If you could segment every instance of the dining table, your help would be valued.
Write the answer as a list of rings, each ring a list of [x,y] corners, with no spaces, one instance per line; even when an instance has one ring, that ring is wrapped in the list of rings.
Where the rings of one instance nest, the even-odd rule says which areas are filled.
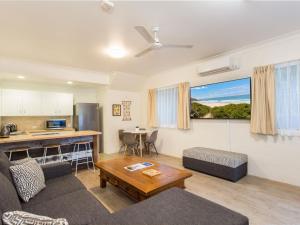
[[[140,157],[143,157],[143,150],[142,135],[145,134],[153,132],[151,131],[153,130],[145,129],[135,129],[131,130],[124,130],[124,133],[129,133],[137,135],[139,135],[139,143]]]

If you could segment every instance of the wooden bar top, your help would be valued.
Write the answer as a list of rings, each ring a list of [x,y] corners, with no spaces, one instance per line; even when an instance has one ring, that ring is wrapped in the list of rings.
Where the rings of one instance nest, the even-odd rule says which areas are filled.
[[[8,138],[0,138],[0,144],[13,143],[23,142],[30,141],[49,140],[56,139],[62,139],[78,137],[91,136],[97,136],[101,134],[101,132],[87,130],[85,131],[56,131],[36,133],[31,133],[16,135],[12,135]]]

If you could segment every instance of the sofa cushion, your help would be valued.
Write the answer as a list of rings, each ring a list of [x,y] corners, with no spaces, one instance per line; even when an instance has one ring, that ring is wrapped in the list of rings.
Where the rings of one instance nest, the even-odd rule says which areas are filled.
[[[80,190],[85,190],[84,186],[76,177],[71,174],[69,175],[68,175],[52,179],[46,181],[46,188],[45,188],[28,202],[22,204],[24,207],[25,205],[28,207],[31,205],[37,204],[51,200],[60,196]]]
[[[7,177],[0,173],[0,215],[5,212],[7,211],[20,210],[22,209],[21,206],[17,193],[13,185],[7,178]],[[2,224],[2,223],[0,219],[0,224]]]
[[[132,224],[155,225],[159,224],[168,225],[181,225],[185,224],[192,225],[249,225],[248,218],[229,209],[178,188],[172,188],[146,200],[131,206],[112,215],[114,220],[114,224],[132,225]]]
[[[37,194],[44,188],[45,188],[45,181],[44,174],[39,164],[33,159],[31,159],[31,160],[25,163],[19,165],[11,166],[10,169],[14,182],[15,186],[20,197],[26,202],[28,202],[30,198],[34,197]]]
[[[23,210],[29,212],[37,214],[43,215],[54,218],[66,218],[70,225],[91,225],[93,224],[98,225],[103,224],[107,224],[106,222],[110,216],[109,212],[104,208],[100,202],[98,202],[94,196],[86,190],[80,190],[75,192],[64,195],[48,201],[33,205],[23,205]]]
[[[3,214],[2,218],[3,222],[7,225],[27,225],[31,224],[33,225],[37,224],[44,225],[68,225],[68,223],[66,219],[62,218],[54,219],[47,217],[29,213],[22,211],[11,211]]]
[[[11,165],[11,164],[8,158],[4,152],[0,152],[0,172],[4,175],[9,179],[9,181],[13,183],[13,182],[9,168]]]

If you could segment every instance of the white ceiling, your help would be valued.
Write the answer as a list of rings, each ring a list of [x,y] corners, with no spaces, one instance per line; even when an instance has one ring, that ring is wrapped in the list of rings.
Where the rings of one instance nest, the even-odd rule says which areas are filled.
[[[247,2],[243,1],[231,2],[115,2],[115,9],[110,15],[101,11],[99,2],[45,2],[0,2],[0,52],[1,56],[31,60],[46,63],[77,67],[106,72],[118,71],[144,75],[152,75],[161,71],[193,61],[251,44],[300,29],[300,2]],[[149,29],[153,26],[161,26],[160,41],[177,44],[195,44],[194,49],[165,49],[152,52],[142,58],[135,58],[134,54],[149,46],[133,28],[137,25],[142,25]],[[122,59],[111,59],[102,52],[113,43],[123,46],[130,54]]]

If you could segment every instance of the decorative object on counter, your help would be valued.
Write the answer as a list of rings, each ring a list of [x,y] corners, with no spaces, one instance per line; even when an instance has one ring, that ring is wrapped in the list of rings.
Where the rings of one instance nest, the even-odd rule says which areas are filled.
[[[123,111],[123,121],[129,121],[131,120],[130,109],[131,105],[131,101],[122,101]]]
[[[10,128],[8,126],[4,126],[1,128],[0,137],[1,138],[8,138],[10,135]]]
[[[11,172],[14,182],[15,186],[20,197],[20,198],[24,200],[24,202],[27,202],[33,197],[46,187],[45,183],[45,179],[43,171],[40,165],[33,159],[29,161],[19,165],[12,166],[9,168]]]
[[[4,125],[9,128],[11,133],[16,132],[17,132],[17,125],[14,123],[10,122]]]
[[[139,126],[136,126],[135,129],[135,131],[139,131],[140,130]]]
[[[113,104],[112,107],[112,116],[121,116],[121,105],[119,104]]]

